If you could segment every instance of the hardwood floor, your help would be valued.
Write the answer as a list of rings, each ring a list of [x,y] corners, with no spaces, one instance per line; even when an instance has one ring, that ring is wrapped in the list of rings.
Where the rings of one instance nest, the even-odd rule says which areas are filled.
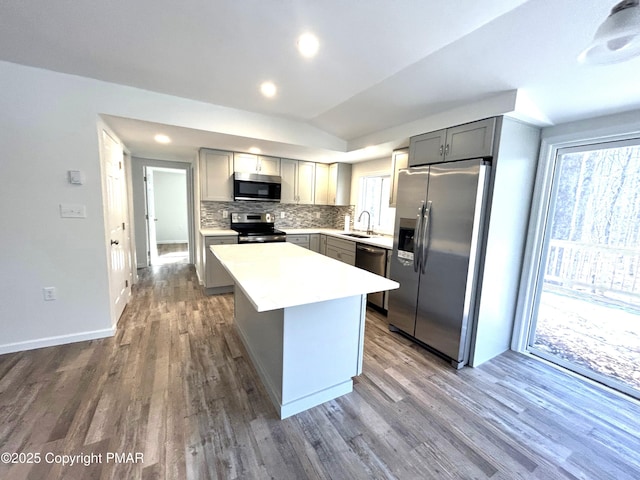
[[[188,243],[176,243],[172,244],[157,244],[158,255],[154,260],[153,265],[163,265],[173,263],[189,263],[189,248]]]
[[[527,357],[509,352],[479,367],[454,371],[444,362],[398,335],[388,332],[383,318],[371,311],[367,317],[364,370],[351,393],[283,421],[278,419],[233,327],[233,296],[204,297],[191,265],[176,264],[145,269],[113,338],[0,356],[0,452],[40,453],[42,462],[29,464],[0,463],[0,478],[5,479],[156,479],[367,479],[378,478],[415,479],[640,479],[640,406]],[[46,460],[46,454],[103,455],[101,463],[84,456],[85,465],[63,466]],[[107,462],[107,453],[134,454],[126,463]],[[135,453],[143,453],[143,462],[133,463]]]

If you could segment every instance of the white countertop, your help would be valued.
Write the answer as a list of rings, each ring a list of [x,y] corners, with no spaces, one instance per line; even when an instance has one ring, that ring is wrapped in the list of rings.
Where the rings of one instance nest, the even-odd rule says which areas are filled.
[[[219,260],[248,298],[256,310],[260,312],[308,304],[369,293],[395,289],[400,286],[397,282],[349,265],[290,243],[277,243],[248,244],[238,245],[214,245],[209,248]]]
[[[239,232],[229,229],[204,228],[200,228],[200,234],[204,236],[237,236]]]
[[[384,248],[391,250],[393,246],[393,237],[384,235],[373,235],[368,238],[356,238],[344,234],[349,233],[365,234],[365,232],[346,232],[342,230],[321,228],[288,228],[276,227],[289,235],[294,235],[323,234],[347,240]],[[200,233],[204,236],[233,236],[238,235],[236,231],[229,229],[201,228]]]
[[[355,231],[346,232],[346,231],[334,229],[312,228],[301,229],[289,228],[279,228],[284,232],[291,235],[300,234],[314,234],[318,233],[356,242],[384,248],[391,250],[393,246],[393,237],[382,235],[373,235],[368,238],[357,238],[344,234],[349,233],[354,233],[362,235],[365,235],[365,232]]]

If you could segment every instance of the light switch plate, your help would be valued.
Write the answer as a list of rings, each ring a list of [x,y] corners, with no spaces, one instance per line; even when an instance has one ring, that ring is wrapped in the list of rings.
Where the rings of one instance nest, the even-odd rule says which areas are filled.
[[[70,204],[60,204],[60,218],[86,218],[86,205]]]

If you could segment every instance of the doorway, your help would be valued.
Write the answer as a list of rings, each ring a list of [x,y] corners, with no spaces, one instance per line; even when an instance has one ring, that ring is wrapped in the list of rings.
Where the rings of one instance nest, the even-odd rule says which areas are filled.
[[[558,149],[553,167],[549,171],[551,185],[541,239],[527,344],[527,350],[531,353],[640,399],[640,274],[640,139]]]
[[[149,262],[152,266],[174,263],[189,263],[189,232],[186,171],[181,169],[145,166],[146,202],[146,215]]]
[[[193,172],[192,163],[145,159],[134,157],[132,161],[132,174],[136,244],[137,268],[178,263],[194,263]]]

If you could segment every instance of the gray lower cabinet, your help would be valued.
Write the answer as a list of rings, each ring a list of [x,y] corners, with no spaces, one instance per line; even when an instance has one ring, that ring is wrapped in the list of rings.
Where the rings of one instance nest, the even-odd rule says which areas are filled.
[[[310,234],[288,234],[286,237],[286,241],[308,249],[310,248]]]
[[[355,266],[356,254],[356,242],[331,237],[327,237],[326,242],[326,256],[333,258],[353,266]]]
[[[319,234],[310,234],[309,237],[309,249],[315,252],[320,253],[321,253],[320,246],[320,239],[321,235]]]
[[[318,253],[321,253],[322,255],[326,255],[326,249],[327,235],[321,234],[319,236],[319,248]]]
[[[233,291],[234,281],[227,272],[219,261],[210,250],[209,246],[213,245],[230,244],[237,244],[237,236],[206,236],[203,243],[205,250],[204,256],[205,260],[205,288],[207,294],[221,293]]]

